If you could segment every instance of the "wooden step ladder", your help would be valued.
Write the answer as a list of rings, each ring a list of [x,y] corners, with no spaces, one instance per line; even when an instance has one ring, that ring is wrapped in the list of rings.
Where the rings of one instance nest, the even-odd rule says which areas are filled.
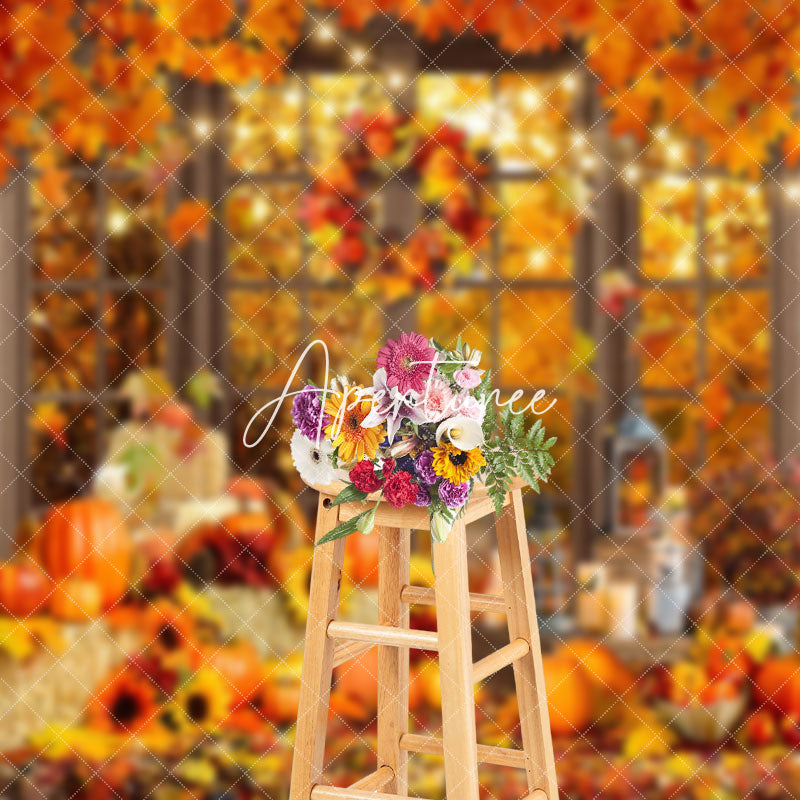
[[[410,530],[428,528],[428,510],[409,506],[398,511],[382,501],[376,513],[376,526],[371,535],[379,535],[378,625],[371,625],[337,620],[345,538],[314,548],[305,647],[289,800],[397,800],[408,797],[407,762],[409,752],[443,755],[447,800],[479,800],[478,763],[521,768],[527,773],[528,800],[557,800],[557,787],[544,684],[533,587],[520,484],[515,484],[496,523],[503,598],[469,593],[465,525],[493,513],[493,505],[483,489],[476,487],[464,515],[458,520],[445,544],[433,543],[435,589],[410,586]],[[378,646],[377,770],[345,789],[323,785],[323,759],[333,668],[373,647]],[[477,744],[473,685],[513,663],[523,746],[522,750]],[[442,738],[408,733],[409,649],[438,650],[442,699]],[[470,611],[506,612],[510,643],[474,664],[472,658]],[[321,487],[316,527],[316,539],[364,509],[363,504],[330,505],[338,487]],[[409,629],[409,604],[436,606],[438,632]]]

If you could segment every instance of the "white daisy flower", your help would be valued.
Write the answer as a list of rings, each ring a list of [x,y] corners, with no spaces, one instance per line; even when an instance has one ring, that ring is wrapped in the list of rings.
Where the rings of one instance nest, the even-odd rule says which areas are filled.
[[[300,430],[295,430],[291,440],[290,448],[293,462],[301,477],[307,484],[326,485],[336,480],[336,475],[331,462],[332,448],[331,443],[326,440],[321,441],[318,448],[315,443],[304,436]]]

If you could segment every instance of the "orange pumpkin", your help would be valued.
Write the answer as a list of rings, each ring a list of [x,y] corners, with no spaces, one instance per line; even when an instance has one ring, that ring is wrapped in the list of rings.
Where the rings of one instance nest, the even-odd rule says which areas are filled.
[[[109,502],[91,498],[82,498],[58,505],[51,509],[31,543],[31,555],[54,581],[76,578],[95,581],[100,584],[103,608],[107,609],[117,603],[128,589],[132,564],[132,545],[127,527],[115,507]]]
[[[379,536],[374,532],[368,535],[356,534],[347,537],[343,573],[356,585],[377,587],[378,581],[378,558]]]
[[[0,565],[0,613],[15,617],[25,617],[42,611],[45,607],[52,588],[52,584],[48,577],[40,567],[33,563],[27,562],[11,562]]]
[[[257,693],[264,683],[264,666],[254,646],[246,640],[239,640],[218,648],[209,648],[205,654],[208,665],[218,673],[230,687],[234,694],[235,702],[242,702],[250,700]]]
[[[792,694],[797,696],[797,709],[800,709],[800,660],[795,655],[769,659],[757,672],[755,676],[755,692],[757,701],[761,704],[765,703],[776,707],[785,713],[789,713],[789,706],[794,705]],[[791,688],[796,684],[796,691]]]
[[[593,688],[592,697],[593,719],[601,723],[610,723],[616,720],[635,681],[634,677],[628,669],[610,649],[590,639],[577,639],[562,645],[557,652],[559,656],[576,660],[584,671]]]
[[[300,679],[302,660],[302,656],[292,656],[286,661],[274,661],[266,666],[266,677],[261,692],[261,708],[264,715],[272,722],[279,725],[296,722],[300,690]]]
[[[558,655],[543,657],[544,672],[551,731],[554,736],[576,736],[592,722],[593,687],[585,671],[576,659]]]
[[[77,578],[72,578],[56,583],[51,596],[49,605],[52,615],[58,619],[69,622],[80,622],[99,617],[103,606],[102,591],[100,585],[95,582]]]

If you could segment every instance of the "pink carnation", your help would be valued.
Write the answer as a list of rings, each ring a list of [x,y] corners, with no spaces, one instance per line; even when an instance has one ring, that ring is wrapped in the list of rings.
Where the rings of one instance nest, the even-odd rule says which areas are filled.
[[[467,392],[465,391],[456,396],[455,401],[453,405],[456,412],[460,415],[476,421],[481,424],[485,417],[486,411],[485,404]]]
[[[456,371],[453,376],[455,383],[460,387],[464,389],[471,389],[476,387],[481,383],[482,371],[467,367]]]
[[[421,404],[421,408],[426,421],[431,423],[440,421],[453,413],[453,394],[448,383],[443,379],[436,377],[428,382]]]
[[[425,337],[417,333],[402,333],[396,341],[388,340],[386,345],[379,350],[376,363],[378,368],[386,369],[387,385],[392,388],[396,388],[403,395],[413,392],[422,393],[431,373],[436,352]]]

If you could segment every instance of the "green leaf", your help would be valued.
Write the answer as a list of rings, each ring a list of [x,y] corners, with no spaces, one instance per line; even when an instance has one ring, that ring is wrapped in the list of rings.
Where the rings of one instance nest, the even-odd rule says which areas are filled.
[[[316,542],[316,546],[328,543],[335,540],[349,535],[357,531],[362,518],[371,514],[374,518],[375,509],[371,508],[366,511],[349,520],[338,525]]]
[[[353,484],[348,484],[336,497],[331,503],[331,507],[339,505],[344,503],[356,501],[364,501],[368,495],[367,493],[357,489]]]

